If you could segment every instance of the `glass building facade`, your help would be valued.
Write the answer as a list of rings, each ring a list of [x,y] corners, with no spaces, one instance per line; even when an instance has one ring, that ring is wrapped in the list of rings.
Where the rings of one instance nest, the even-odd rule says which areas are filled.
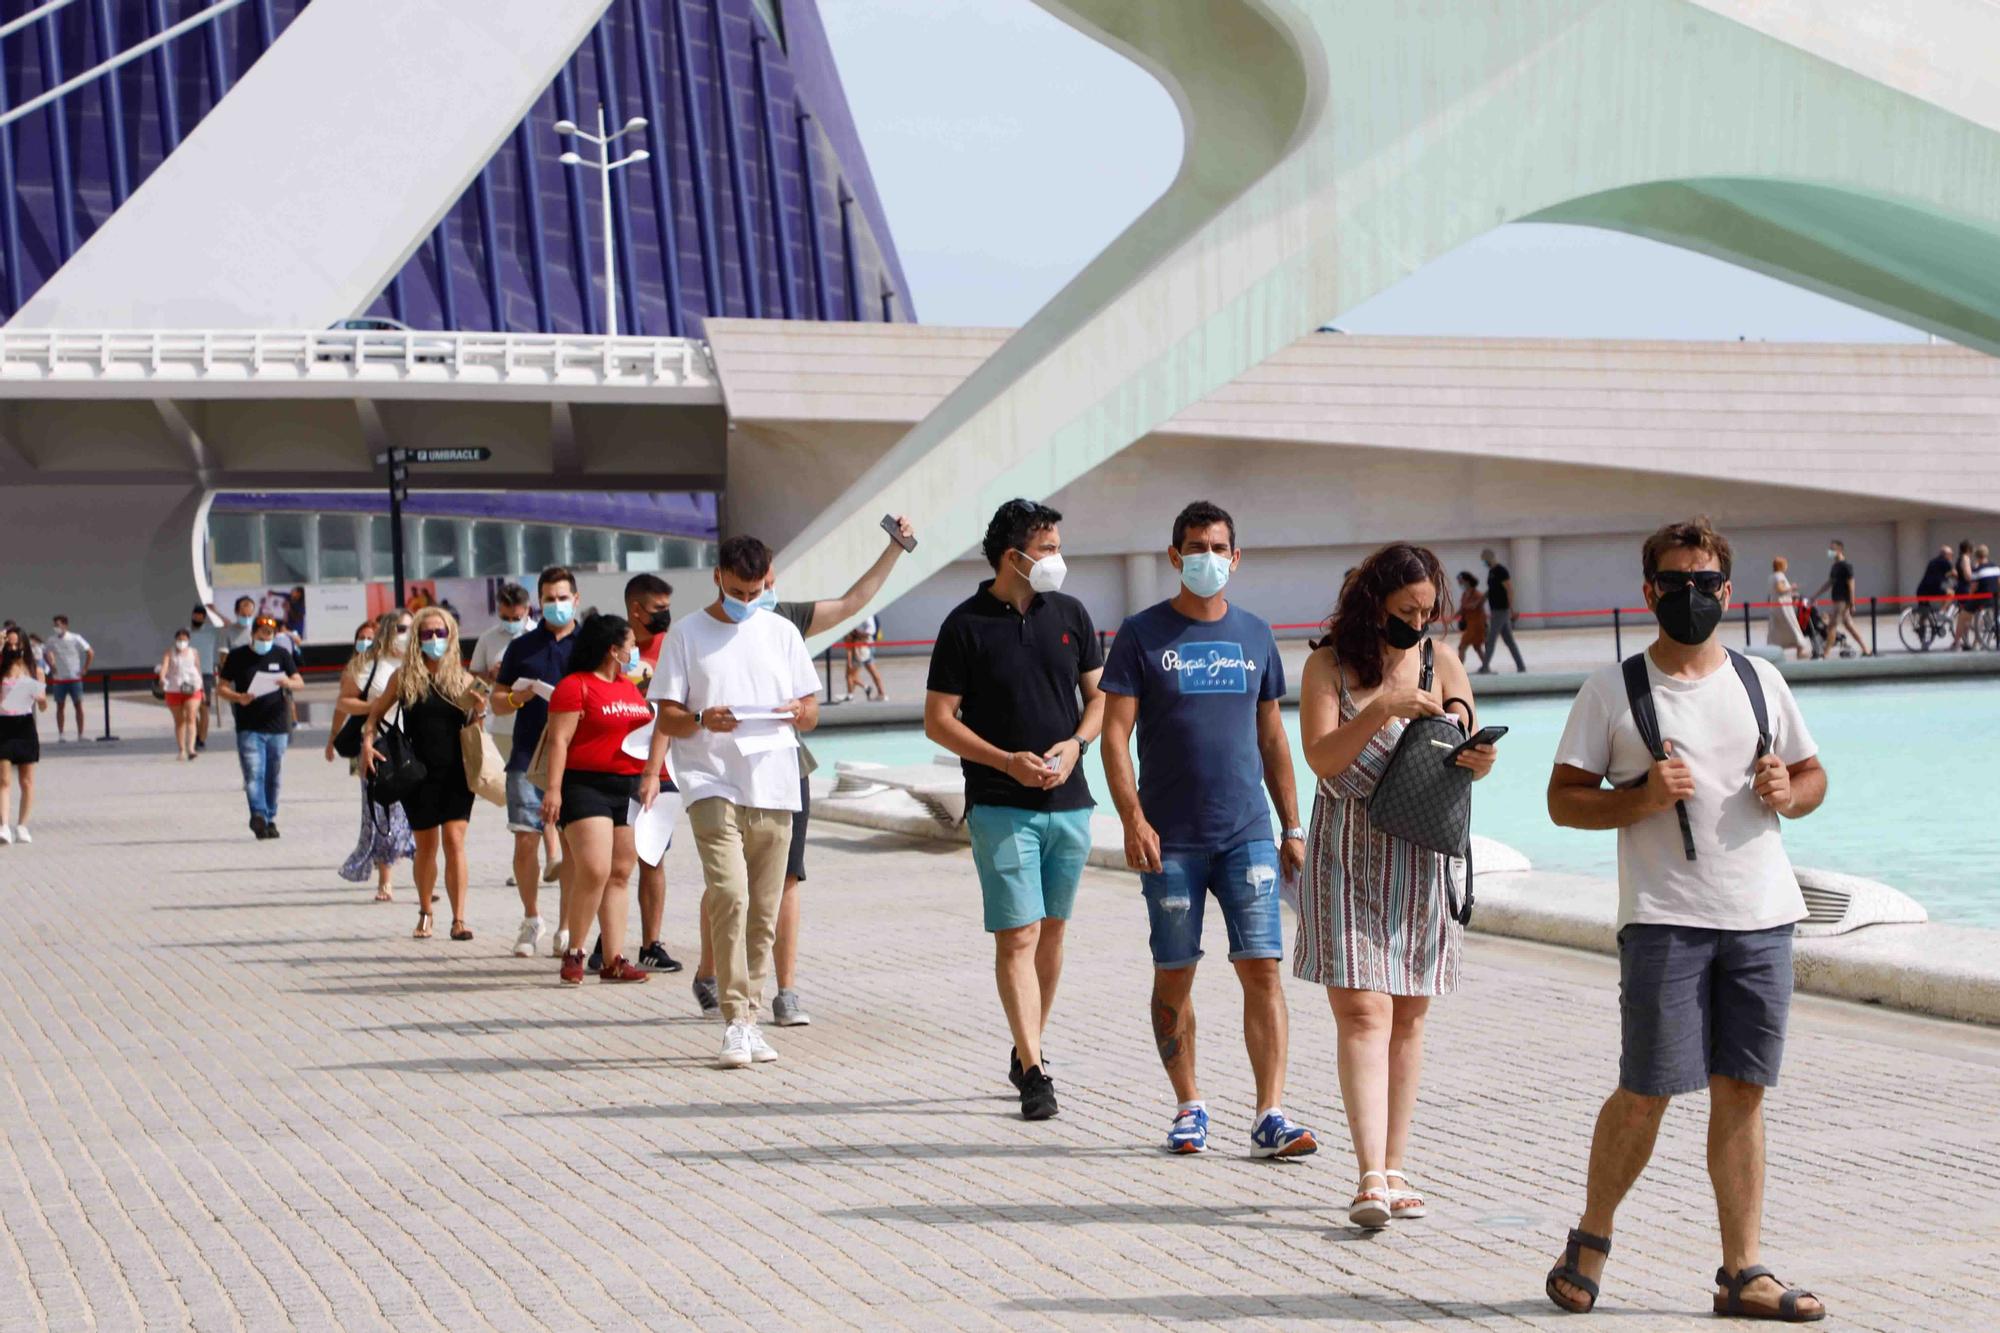
[[[594,128],[600,105],[613,128],[638,115],[649,123],[620,146],[647,148],[651,158],[614,174],[612,212],[621,334],[700,336],[707,315],[908,322],[914,312],[814,0],[616,0],[528,114],[367,311],[423,328],[564,333],[604,333],[602,228],[596,173],[557,162],[573,142],[554,132],[559,119]],[[0,131],[0,301],[10,317],[179,145],[311,0],[250,0]],[[0,39],[0,105],[18,105],[210,6],[210,0],[84,0],[53,11]],[[45,7],[42,0],[0,0],[0,20],[15,20]]]

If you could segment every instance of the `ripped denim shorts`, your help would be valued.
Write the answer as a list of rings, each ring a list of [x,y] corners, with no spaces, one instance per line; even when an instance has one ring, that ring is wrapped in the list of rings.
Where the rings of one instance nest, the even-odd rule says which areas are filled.
[[[1228,935],[1231,962],[1249,959],[1279,959],[1283,957],[1277,854],[1274,842],[1262,840],[1238,845],[1227,850],[1166,849],[1161,852],[1162,872],[1141,874],[1150,922],[1150,945],[1156,968],[1191,968],[1203,955],[1201,940],[1206,898],[1212,891],[1221,909]]]

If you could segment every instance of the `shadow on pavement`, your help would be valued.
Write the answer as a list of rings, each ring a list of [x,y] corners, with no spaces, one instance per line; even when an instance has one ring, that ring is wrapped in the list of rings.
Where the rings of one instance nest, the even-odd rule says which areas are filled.
[[[742,1103],[689,1103],[629,1104],[522,1112],[526,1118],[568,1119],[620,1118],[707,1119],[754,1119],[775,1116],[832,1116],[866,1114],[938,1115],[963,1116],[980,1112],[967,1110],[968,1099],[914,1099],[841,1102],[793,1102],[773,1100]],[[551,1067],[558,1070],[574,1067],[571,1061],[550,1061]],[[706,1067],[710,1057],[702,1056],[699,1062]],[[936,1107],[927,1111],[913,1108]]]
[[[1290,1294],[1223,1296],[1213,1297],[1189,1294],[1123,1297],[1022,1297],[1008,1302],[1004,1308],[1025,1313],[1081,1315],[1092,1319],[1146,1319],[1173,1322],[1199,1322],[1246,1319],[1318,1320],[1370,1324],[1420,1323],[1485,1320],[1500,1316],[1562,1315],[1545,1297],[1493,1304],[1441,1302],[1329,1292],[1323,1295]],[[1636,1315],[1685,1323],[1687,1315],[1606,1309],[1597,1312],[1604,1315]]]
[[[775,1145],[753,1149],[677,1150],[660,1153],[662,1159],[683,1164],[720,1164],[750,1166],[773,1164],[844,1165],[920,1164],[928,1160],[987,1160],[1108,1159],[1136,1157],[1144,1150],[1131,1146],[1078,1146],[1038,1143],[908,1143]],[[991,1211],[970,1207],[963,1211],[981,1213],[980,1218],[917,1218],[901,1216],[895,1208],[846,1210],[821,1214],[830,1218],[864,1218],[868,1220],[990,1221],[1010,1219],[1021,1210],[997,1204]]]

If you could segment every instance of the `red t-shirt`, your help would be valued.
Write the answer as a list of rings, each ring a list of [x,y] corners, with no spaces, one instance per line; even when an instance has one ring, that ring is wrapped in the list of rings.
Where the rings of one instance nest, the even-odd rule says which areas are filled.
[[[548,706],[550,714],[571,713],[580,714],[567,754],[567,769],[636,776],[644,772],[645,762],[624,752],[621,747],[628,733],[651,722],[653,711],[634,685],[621,676],[608,683],[591,672],[578,672],[565,676],[556,687]]]

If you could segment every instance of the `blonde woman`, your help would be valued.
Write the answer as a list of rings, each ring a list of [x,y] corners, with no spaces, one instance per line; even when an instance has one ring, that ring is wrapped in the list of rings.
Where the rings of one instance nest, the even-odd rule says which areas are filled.
[[[1797,601],[1799,589],[1789,578],[1787,557],[1774,557],[1769,589],[1772,602],[1767,629],[1767,644],[1783,650],[1794,650],[1801,660],[1808,655],[1808,647],[1801,632]]]
[[[474,798],[465,773],[459,731],[484,717],[487,704],[485,686],[468,672],[461,654],[457,621],[449,612],[433,605],[411,616],[413,628],[399,666],[382,695],[369,706],[360,760],[363,772],[372,772],[380,756],[373,746],[382,721],[392,707],[400,710],[400,726],[427,775],[402,801],[415,843],[414,869],[420,910],[413,938],[432,938],[431,904],[437,881],[439,854],[443,852],[445,887],[453,915],[451,939],[466,942],[474,937],[465,917],[469,876],[466,853],[466,835]]]
[[[189,630],[181,629],[176,632],[171,647],[165,651],[156,672],[164,698],[173,717],[179,760],[186,762],[196,758],[195,742],[198,730],[198,716],[203,706],[204,693],[200,657],[192,646]]]
[[[373,702],[387,692],[407,645],[412,620],[407,612],[391,611],[357,628],[354,652],[340,680],[332,731],[336,735],[351,718],[365,716]],[[402,804],[377,802],[366,777],[360,781],[362,812],[357,844],[337,873],[351,883],[364,883],[372,870],[377,880],[376,902],[394,902],[392,883],[394,862],[413,857],[416,848]],[[331,735],[324,754],[329,763],[337,758]],[[357,759],[353,771],[361,773]]]

